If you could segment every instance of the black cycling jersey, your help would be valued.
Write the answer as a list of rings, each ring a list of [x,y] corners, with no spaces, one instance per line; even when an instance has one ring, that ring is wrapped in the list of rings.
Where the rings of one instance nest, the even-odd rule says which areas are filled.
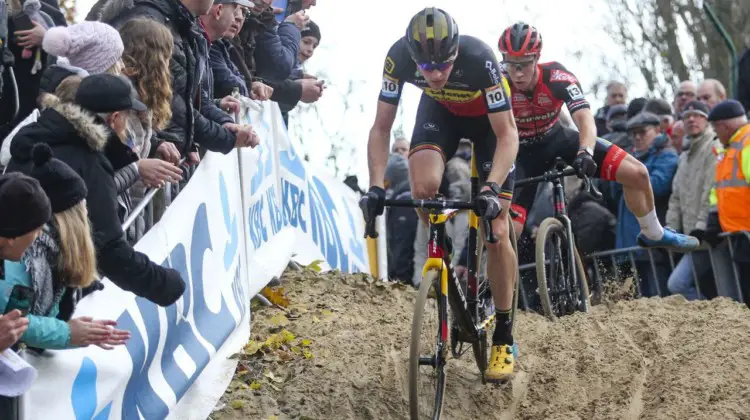
[[[442,89],[431,89],[419,72],[407,49],[405,38],[401,38],[392,45],[385,60],[382,83],[379,100],[395,105],[398,105],[405,81],[416,86],[445,107],[453,114],[458,116],[475,117],[510,110],[510,89],[507,81],[503,76],[497,60],[492,50],[486,43],[472,36],[460,35],[458,53],[446,86]]]

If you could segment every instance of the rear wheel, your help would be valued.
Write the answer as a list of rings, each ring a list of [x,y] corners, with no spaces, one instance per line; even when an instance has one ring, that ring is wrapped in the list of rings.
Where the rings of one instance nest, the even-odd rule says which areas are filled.
[[[538,290],[544,313],[547,317],[552,318],[568,315],[576,311],[588,312],[589,304],[589,291],[584,268],[575,246],[570,251],[565,226],[556,218],[547,218],[539,226],[536,239],[536,266],[538,286]],[[575,269],[577,273],[577,284],[573,284],[570,257],[571,251],[575,258]]]
[[[443,399],[446,383],[446,376],[445,367],[449,346],[447,334],[449,330],[447,296],[443,296],[440,291],[440,280],[441,270],[431,270],[425,275],[420,286],[414,310],[410,348],[409,369],[409,386],[410,418],[414,420],[419,419],[439,419],[442,413]]]

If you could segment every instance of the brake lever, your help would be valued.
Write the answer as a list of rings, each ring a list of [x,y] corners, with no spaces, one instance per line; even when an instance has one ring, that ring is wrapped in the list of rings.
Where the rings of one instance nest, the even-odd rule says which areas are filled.
[[[374,217],[366,221],[365,231],[364,238],[366,239],[369,237],[374,239],[378,237],[378,233],[375,227],[376,217]]]
[[[491,220],[486,218],[482,217],[485,236],[487,242],[492,244],[497,243],[497,239],[493,232],[491,224]]]
[[[592,195],[597,200],[602,198],[602,194],[596,187],[589,177],[585,177],[584,179],[586,192]]]

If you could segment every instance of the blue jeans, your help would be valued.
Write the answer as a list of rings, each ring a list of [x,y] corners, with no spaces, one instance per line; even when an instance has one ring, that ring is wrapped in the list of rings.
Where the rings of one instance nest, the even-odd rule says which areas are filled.
[[[703,279],[707,277],[714,278],[716,286],[717,295],[727,297],[738,300],[739,296],[733,274],[732,262],[726,244],[722,244],[711,250],[714,261],[715,274],[712,270],[711,257],[707,250],[696,251],[684,255],[676,266],[669,278],[667,287],[672,294],[682,294],[687,300],[704,299],[702,295],[698,293],[695,283],[696,279]],[[694,264],[696,277],[694,279],[692,269]]]
[[[695,283],[696,279],[711,274],[711,267],[708,251],[695,251],[695,252],[684,255],[675,267],[668,280],[667,286],[671,294],[679,294],[683,296],[688,300],[695,300],[704,298],[698,292]],[[693,265],[695,269],[696,278],[693,276]]]

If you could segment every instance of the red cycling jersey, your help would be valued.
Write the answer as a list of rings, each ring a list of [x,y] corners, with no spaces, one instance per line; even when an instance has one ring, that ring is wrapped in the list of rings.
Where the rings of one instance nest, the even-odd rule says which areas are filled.
[[[504,74],[510,85],[512,101],[512,108],[521,141],[537,140],[545,137],[558,122],[561,108],[564,102],[571,114],[578,110],[591,107],[584,97],[583,91],[577,78],[562,65],[557,62],[550,62],[537,64],[538,82],[531,92],[522,91],[515,87],[508,75]]]

